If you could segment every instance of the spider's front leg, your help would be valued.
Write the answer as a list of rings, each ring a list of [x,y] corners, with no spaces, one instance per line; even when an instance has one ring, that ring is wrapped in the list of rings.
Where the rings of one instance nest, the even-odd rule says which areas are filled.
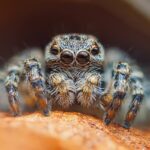
[[[142,72],[139,69],[138,71],[136,67],[135,69],[132,73],[130,79],[130,86],[132,94],[132,99],[131,103],[129,107],[129,109],[126,116],[125,120],[124,125],[125,128],[129,128],[131,124],[134,120],[140,107],[140,105],[142,101],[144,96],[143,83],[143,76],[144,76]]]
[[[44,115],[49,115],[49,111],[51,110],[51,106],[49,101],[47,99],[46,87],[45,82],[45,77],[41,69],[41,65],[38,61],[37,59],[33,58],[29,59],[28,59],[24,62],[24,66],[26,77],[27,75],[27,80],[30,82],[31,86],[33,89],[35,93],[35,95],[37,99],[37,101],[39,105],[40,109],[42,109]]]
[[[120,62],[114,67],[112,75],[112,79],[113,77],[110,89],[110,94],[112,94],[112,101],[108,106],[106,109],[106,113],[104,115],[104,121],[107,126],[112,120],[113,120],[121,105],[123,100],[124,99],[126,94],[128,90],[128,83],[130,72],[130,68],[128,64],[126,63]]]

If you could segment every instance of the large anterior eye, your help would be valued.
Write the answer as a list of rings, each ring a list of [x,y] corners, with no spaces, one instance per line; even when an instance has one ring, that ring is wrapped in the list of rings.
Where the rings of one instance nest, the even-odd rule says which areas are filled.
[[[91,48],[91,53],[94,55],[98,55],[100,52],[100,48],[97,46],[93,46],[92,50]]]
[[[60,50],[57,45],[53,45],[50,50],[50,52],[54,55],[58,55],[60,51]]]

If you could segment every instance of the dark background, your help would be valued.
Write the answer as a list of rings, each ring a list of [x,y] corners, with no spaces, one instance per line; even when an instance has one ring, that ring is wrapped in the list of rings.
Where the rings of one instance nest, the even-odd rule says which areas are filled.
[[[150,19],[146,17],[139,12],[133,7],[122,0],[111,0],[107,1],[93,0],[51,0],[43,1],[39,0],[37,1],[33,0],[29,2],[23,0],[21,1],[13,1],[9,2],[4,0],[0,2],[0,62],[4,62],[11,56],[17,52],[30,47],[35,46],[39,46],[44,47],[48,43],[52,36],[62,33],[75,32],[86,33],[96,35],[104,45],[106,47],[115,46],[121,48],[129,53],[134,57],[141,63],[148,64],[150,55]]]

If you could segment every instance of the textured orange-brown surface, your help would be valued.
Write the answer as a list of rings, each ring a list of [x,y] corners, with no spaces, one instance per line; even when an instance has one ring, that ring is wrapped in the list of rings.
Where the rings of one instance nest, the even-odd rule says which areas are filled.
[[[100,119],[96,119],[96,118],[79,113],[71,112],[53,111],[50,117],[44,117],[40,113],[26,114],[15,118],[8,115],[4,113],[0,113],[0,149],[3,150],[78,150],[110,150],[129,150],[136,149],[143,150],[150,149],[150,133],[131,128],[130,130],[126,130],[118,125],[111,124],[110,126],[105,126]]]

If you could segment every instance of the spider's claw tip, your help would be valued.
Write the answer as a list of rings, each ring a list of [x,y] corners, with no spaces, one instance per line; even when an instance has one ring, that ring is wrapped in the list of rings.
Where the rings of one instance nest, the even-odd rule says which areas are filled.
[[[49,116],[50,114],[50,110],[48,109],[47,109],[43,110],[44,117],[45,116]]]
[[[50,115],[49,112],[43,112],[44,116],[49,116]]]
[[[112,120],[109,116],[107,112],[105,112],[103,117],[103,121],[105,125],[109,125],[110,124]]]
[[[125,121],[123,125],[124,128],[129,129],[131,125],[128,121]]]
[[[13,115],[15,117],[21,116],[21,112],[14,112]]]
[[[13,110],[12,113],[14,117],[21,116],[21,112],[18,105],[16,106],[18,107],[12,107]]]
[[[105,125],[109,125],[111,121],[111,119],[109,118],[105,118],[104,121]]]

